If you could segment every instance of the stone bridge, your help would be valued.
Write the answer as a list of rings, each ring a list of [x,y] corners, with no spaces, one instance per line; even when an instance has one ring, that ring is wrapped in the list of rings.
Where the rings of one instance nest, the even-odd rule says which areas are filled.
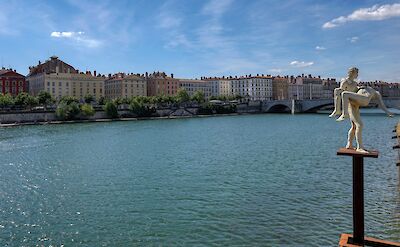
[[[285,100],[265,101],[261,102],[261,112],[281,112],[302,113],[308,113],[315,112],[319,110],[324,107],[330,106],[333,107],[333,99],[306,99],[302,100]],[[385,105],[390,108],[400,109],[400,98],[383,98]],[[371,104],[372,106],[377,105],[376,101],[372,101]]]

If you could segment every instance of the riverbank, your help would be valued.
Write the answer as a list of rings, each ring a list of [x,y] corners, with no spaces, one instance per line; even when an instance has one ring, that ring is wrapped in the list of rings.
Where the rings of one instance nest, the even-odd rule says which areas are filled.
[[[90,119],[73,120],[63,121],[58,120],[56,121],[49,121],[27,122],[20,122],[12,123],[0,124],[0,128],[9,128],[22,126],[41,125],[48,125],[65,124],[88,123],[111,122],[128,121],[132,121],[155,120],[175,119],[196,118],[215,117],[224,116],[235,116],[240,115],[261,114],[259,113],[232,113],[228,114],[223,114],[203,115],[181,116],[171,116],[149,117],[129,117],[110,119],[112,118]]]
[[[55,111],[24,111],[4,112],[0,112],[0,127],[11,127],[27,125],[61,124],[66,123],[79,123],[100,122],[123,121],[151,120],[160,119],[168,119],[185,118],[202,117],[218,115],[231,115],[255,113],[262,113],[260,107],[255,108],[246,104],[236,106],[233,110],[224,106],[221,106],[216,109],[207,109],[207,111],[199,107],[174,107],[158,108],[149,116],[140,116],[127,109],[119,109],[117,115],[120,117],[112,118],[105,110],[96,110],[92,116],[85,116],[82,114],[78,114],[74,119],[62,120],[58,117]]]

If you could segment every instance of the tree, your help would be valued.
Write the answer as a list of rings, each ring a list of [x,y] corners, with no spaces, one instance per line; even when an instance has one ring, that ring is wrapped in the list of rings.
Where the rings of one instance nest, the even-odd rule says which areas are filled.
[[[30,96],[25,92],[21,92],[23,93],[20,93],[16,96],[14,100],[14,104],[18,106],[25,106],[27,101],[28,96]]]
[[[79,100],[76,98],[72,96],[64,96],[60,99],[60,103],[64,103],[68,105],[74,102],[77,103],[79,103]]]
[[[191,98],[192,101],[195,101],[200,104],[201,102],[202,104],[205,100],[204,92],[199,90],[195,92]]]
[[[99,97],[98,102],[99,105],[104,105],[106,100],[105,101],[105,97],[104,96],[100,96],[102,97]]]
[[[34,106],[37,106],[39,103],[38,99],[36,97],[29,95],[25,98],[25,100],[24,105],[30,107],[30,108]]]
[[[123,99],[124,98],[118,97],[114,99],[113,102],[115,106],[117,106],[123,104]]]
[[[14,105],[14,101],[13,97],[9,94],[3,94],[5,95],[0,94],[0,107],[2,107],[3,108],[8,106],[9,107]]]
[[[154,109],[156,108],[147,106],[144,102],[141,102],[141,100],[137,98],[138,99],[133,99],[129,107],[131,112],[135,114],[140,117],[150,116],[157,111]]]
[[[35,97],[28,94],[24,92],[22,92],[17,95],[14,100],[14,104],[18,106],[32,107],[33,106],[38,105],[38,99]]]
[[[113,102],[107,102],[104,107],[104,109],[107,115],[112,118],[118,118],[118,112],[116,104]]]
[[[94,101],[95,101],[95,100],[94,96],[90,94],[86,94],[84,97],[84,99],[85,103],[89,104]]]
[[[46,109],[47,105],[51,104],[55,102],[55,100],[51,95],[49,92],[45,91],[40,91],[37,97],[38,98],[38,102],[39,104],[44,106]]]
[[[177,92],[177,101],[180,103],[184,103],[189,101],[190,99],[190,97],[186,90],[183,88],[179,88]]]
[[[65,102],[61,102],[58,106],[56,110],[56,115],[59,119],[64,120],[71,120],[75,118],[80,112],[79,104],[76,102],[70,102],[70,104],[68,104]]]
[[[85,116],[89,117],[94,115],[95,113],[95,111],[92,105],[88,104],[83,104],[81,107],[81,113]]]

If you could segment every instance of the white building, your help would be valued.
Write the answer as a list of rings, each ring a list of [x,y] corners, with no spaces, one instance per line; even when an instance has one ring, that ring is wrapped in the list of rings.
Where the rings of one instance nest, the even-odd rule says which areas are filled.
[[[288,88],[288,98],[291,99],[301,100],[306,99],[321,99],[324,97],[324,93],[322,81],[320,77],[312,77],[310,74],[307,78],[307,76],[301,75],[303,76],[293,77],[290,78],[290,82]]]
[[[179,79],[179,87],[185,89],[189,95],[190,96],[191,96],[197,91],[201,91],[204,93],[204,97],[207,99],[211,97],[212,93],[212,86],[211,82],[206,80],[190,79]]]
[[[262,76],[249,76],[243,77],[238,78],[230,79],[230,85],[231,95],[239,95],[246,99],[251,100],[272,100],[273,93],[272,86],[272,77]]]
[[[211,96],[216,96],[214,97],[221,96],[232,96],[231,91],[231,85],[230,81],[224,78],[215,78],[211,79],[204,79],[204,80],[209,82],[211,89]]]

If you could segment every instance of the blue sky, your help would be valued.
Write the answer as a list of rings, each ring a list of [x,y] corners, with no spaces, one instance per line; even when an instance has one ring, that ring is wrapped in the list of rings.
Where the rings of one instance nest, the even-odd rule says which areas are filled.
[[[360,67],[360,80],[384,80],[392,82],[400,82],[400,1],[320,1],[306,0],[302,1],[224,0],[165,0],[100,1],[78,0],[52,1],[28,0],[24,1],[0,0],[0,59],[3,66],[11,66],[23,74],[28,74],[28,67],[46,59],[52,55],[56,55],[80,70],[95,70],[106,74],[120,71],[139,73],[157,70],[172,73],[181,78],[192,78],[206,76],[238,75],[262,73],[276,75],[297,75],[302,73],[340,78],[346,75],[347,68],[354,66]]]

